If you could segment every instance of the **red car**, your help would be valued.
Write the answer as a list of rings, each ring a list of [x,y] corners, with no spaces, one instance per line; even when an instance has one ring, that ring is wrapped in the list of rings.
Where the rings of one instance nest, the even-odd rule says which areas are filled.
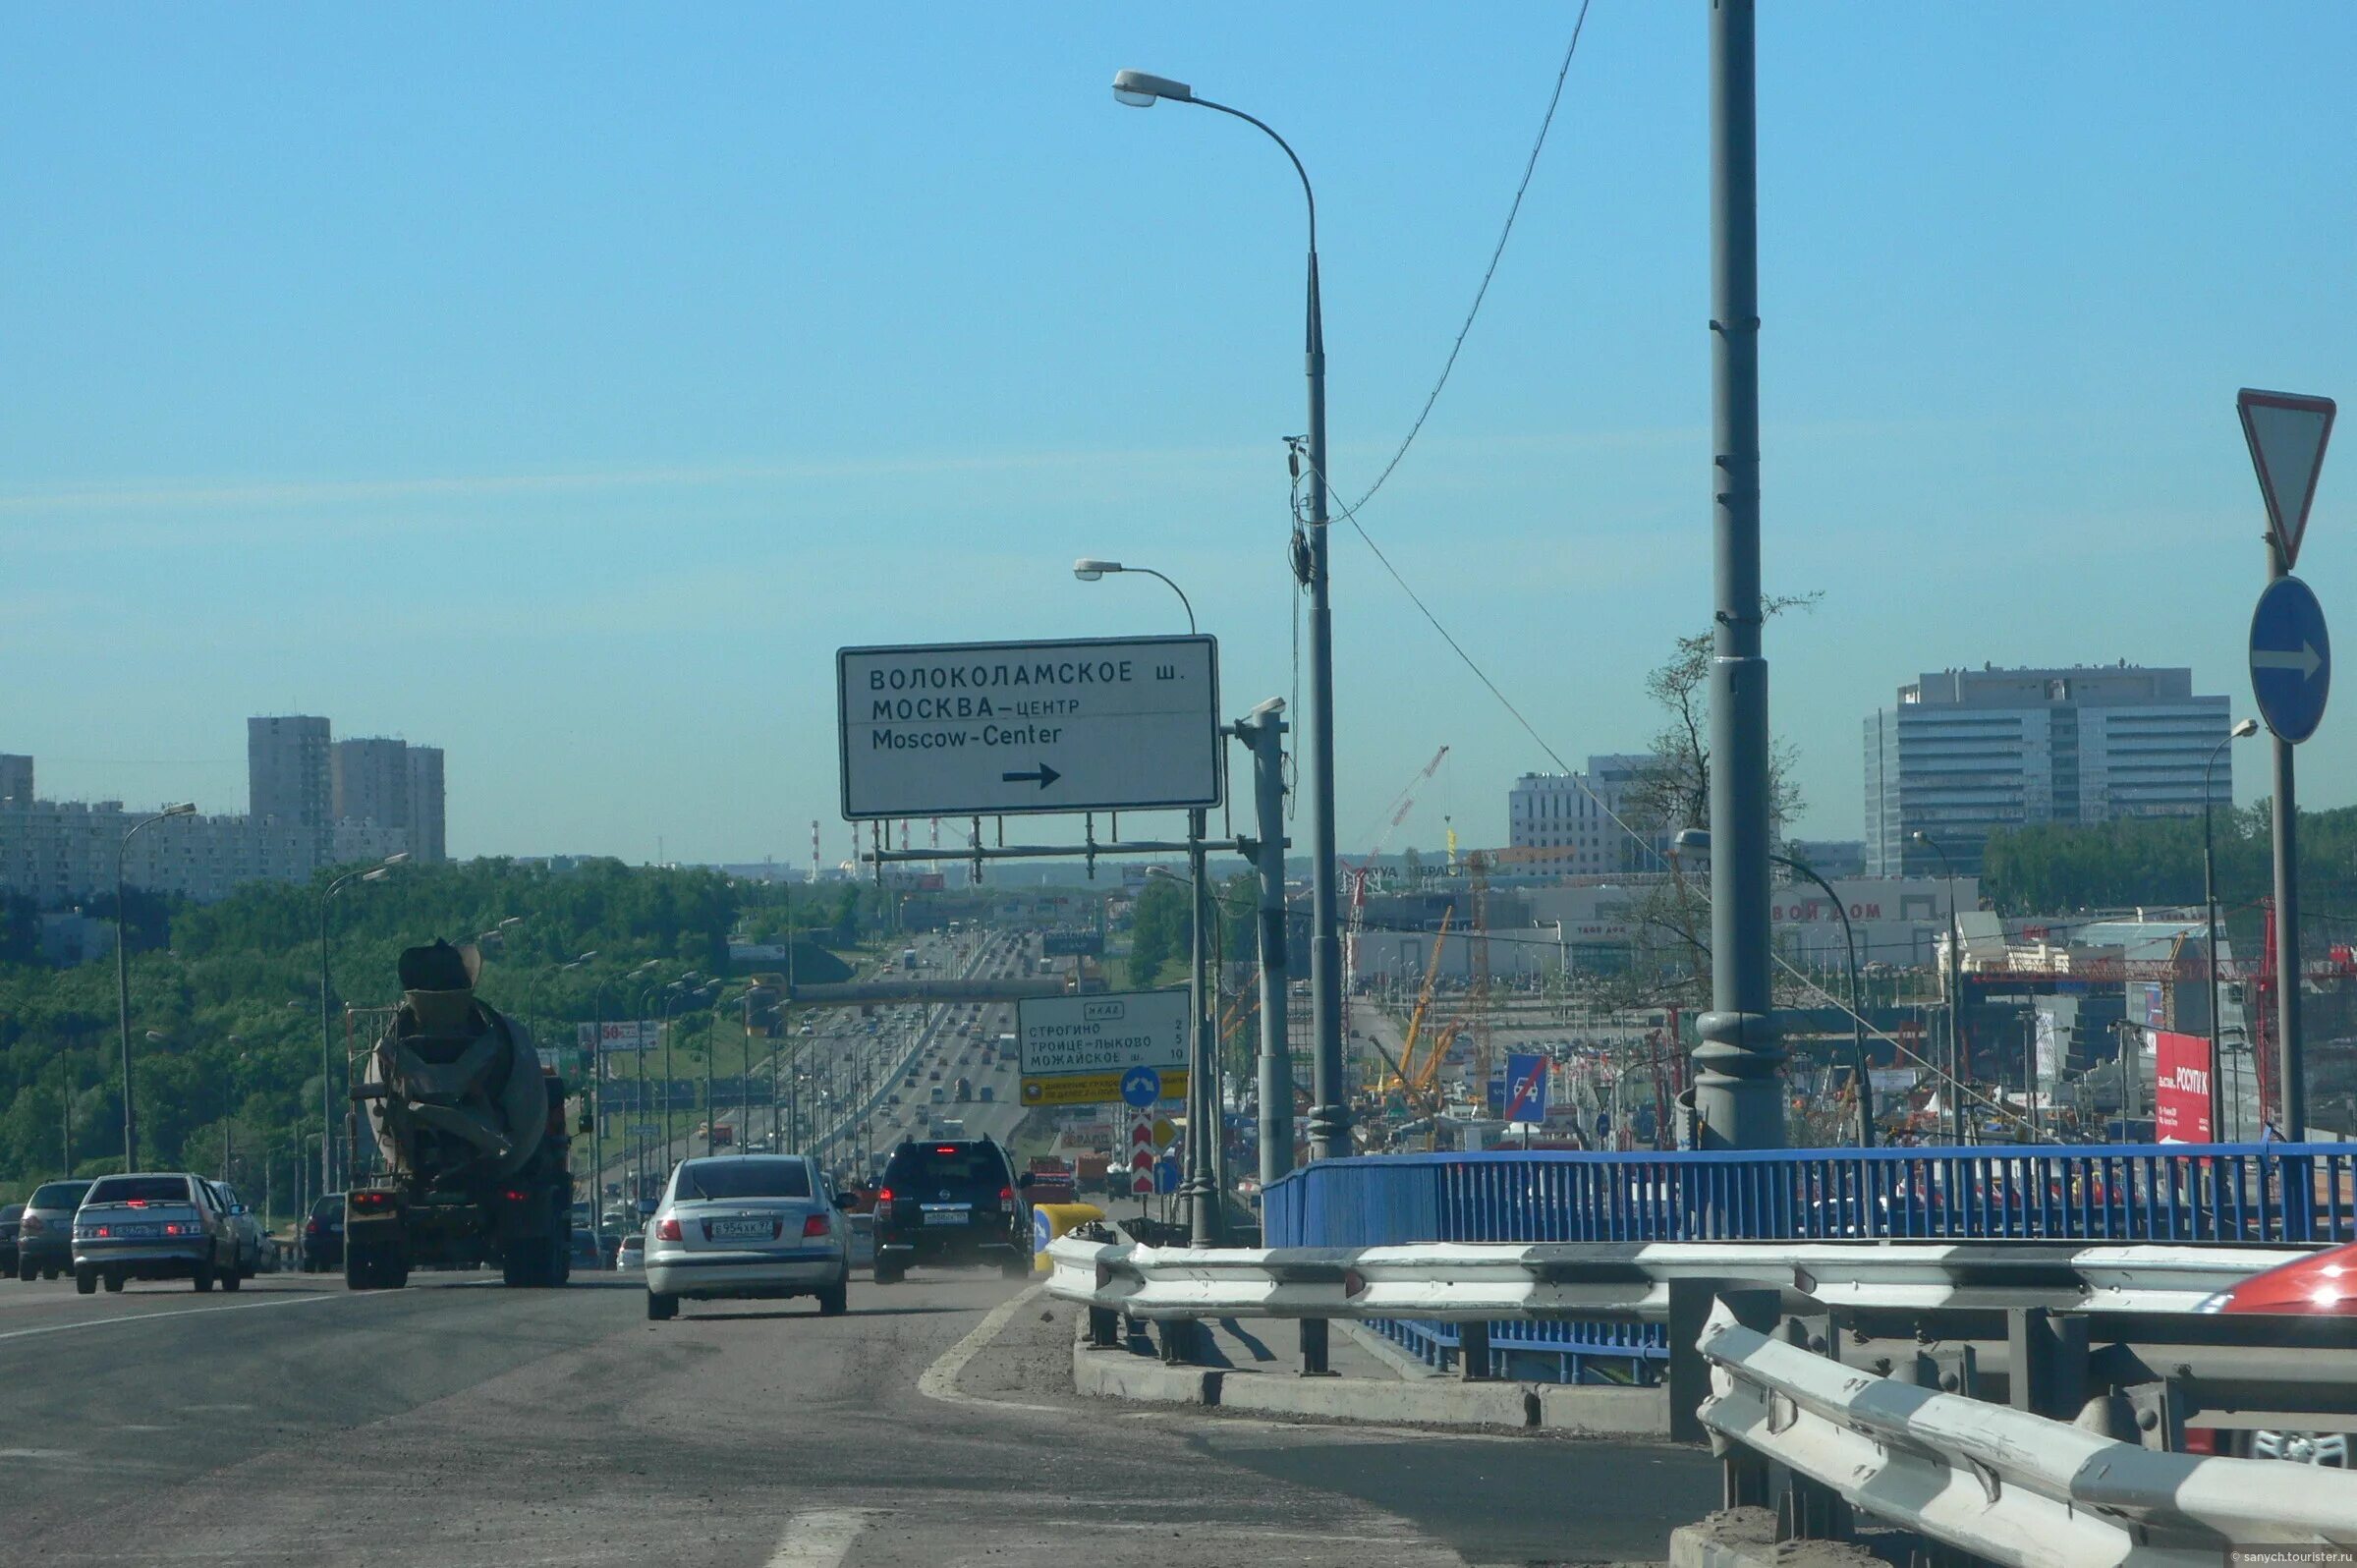
[[[2205,1300],[2196,1311],[2224,1314],[2281,1314],[2315,1316],[2357,1316],[2357,1244],[2339,1246],[2258,1273]],[[2273,1459],[2343,1469],[2352,1468],[2351,1433],[2340,1431],[2306,1432],[2258,1429],[2247,1433],[2247,1450],[2241,1433],[2229,1434],[2232,1449],[2253,1458]],[[2197,1452],[2219,1452],[2217,1433],[2198,1428],[2187,1432],[2187,1448]]]

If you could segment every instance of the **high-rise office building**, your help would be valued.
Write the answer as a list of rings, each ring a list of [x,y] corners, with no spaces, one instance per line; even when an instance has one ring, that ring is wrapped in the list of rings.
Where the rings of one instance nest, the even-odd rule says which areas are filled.
[[[29,806],[34,798],[34,758],[29,756],[0,754],[0,805]]]
[[[1911,840],[1919,830],[1936,841],[1960,872],[1980,872],[1987,839],[1995,829],[2047,823],[2098,822],[2131,816],[2198,814],[2204,808],[2206,764],[2231,723],[2227,697],[2195,695],[2190,669],[2134,667],[2118,666],[1960,670],[1927,673],[1864,722],[1867,875],[1936,874],[1942,867],[1936,852]],[[2215,769],[2213,802],[2221,809],[2232,802],[2230,748]]]
[[[406,752],[407,793],[407,828],[410,849],[418,861],[430,864],[446,862],[444,761],[444,750],[433,747],[409,747]]]

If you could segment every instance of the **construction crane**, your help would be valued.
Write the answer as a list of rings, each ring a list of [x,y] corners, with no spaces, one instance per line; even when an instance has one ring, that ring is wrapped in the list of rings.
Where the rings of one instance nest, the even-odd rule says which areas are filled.
[[[1343,947],[1345,995],[1355,995],[1361,939],[1364,930],[1367,882],[1388,842],[1414,807],[1414,792],[1436,772],[1449,754],[1450,747],[1442,745],[1420,772],[1411,778],[1400,794],[1387,821],[1365,858],[1355,867],[1349,868],[1351,889]]]
[[[1404,1089],[1409,1076],[1408,1068],[1415,1052],[1423,1023],[1432,998],[1448,929],[1453,914],[1453,909],[1444,911],[1426,971],[1420,992],[1406,1029],[1399,1063],[1394,1067]]]

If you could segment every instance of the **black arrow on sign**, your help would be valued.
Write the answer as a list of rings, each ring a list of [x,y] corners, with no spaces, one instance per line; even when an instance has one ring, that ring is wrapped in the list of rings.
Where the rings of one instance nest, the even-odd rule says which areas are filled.
[[[1036,771],[1016,772],[1004,772],[1001,779],[1006,782],[1020,782],[1036,780],[1042,790],[1062,776],[1042,761]]]

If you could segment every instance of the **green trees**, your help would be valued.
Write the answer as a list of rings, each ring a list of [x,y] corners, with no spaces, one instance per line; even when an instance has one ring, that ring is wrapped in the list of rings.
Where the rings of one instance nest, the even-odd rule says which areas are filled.
[[[144,1162],[219,1169],[226,1117],[239,1158],[231,1173],[258,1199],[265,1152],[283,1185],[304,1132],[316,1130],[320,1099],[319,915],[325,874],[307,885],[254,884],[217,905],[161,910],[132,898],[131,1012]],[[588,861],[565,870],[491,859],[458,865],[404,867],[380,883],[349,885],[331,904],[332,1008],[386,1006],[398,999],[395,964],[400,948],[439,936],[462,943],[517,920],[484,945],[483,998],[562,1038],[594,1014],[594,985],[653,960],[664,974],[723,974],[740,893],[716,872],[627,868],[617,861]],[[117,1014],[111,963],[54,971],[28,964],[14,941],[0,951],[0,1194],[16,1193],[62,1170],[69,1139],[76,1168],[104,1169],[122,1148]],[[823,889],[829,920],[858,919],[856,890]],[[606,984],[606,1016],[623,1016],[625,987]],[[331,1050],[340,1072],[345,1041],[339,1021]],[[592,950],[598,957],[571,972],[558,968]]]
[[[2046,824],[1992,833],[1985,853],[1983,891],[2004,913],[2026,915],[2171,904],[2198,904],[2203,897],[2202,821],[2199,817],[2130,818],[2086,825]],[[2321,912],[2346,912],[2357,898],[2357,807],[2300,813],[2300,877],[2304,903]],[[2272,817],[2266,802],[2249,809],[2218,812],[2214,820],[2218,897],[2222,907],[2235,911],[2272,890]]]

